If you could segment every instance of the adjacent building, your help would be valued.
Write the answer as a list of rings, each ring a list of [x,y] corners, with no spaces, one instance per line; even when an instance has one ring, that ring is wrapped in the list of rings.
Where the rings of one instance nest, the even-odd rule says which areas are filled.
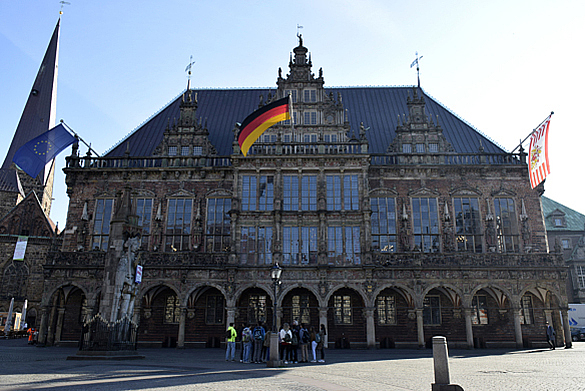
[[[557,248],[557,251],[561,252],[568,268],[567,289],[567,296],[570,303],[585,304],[585,215],[582,214],[555,201],[543,196],[541,197],[545,222],[549,243]]]

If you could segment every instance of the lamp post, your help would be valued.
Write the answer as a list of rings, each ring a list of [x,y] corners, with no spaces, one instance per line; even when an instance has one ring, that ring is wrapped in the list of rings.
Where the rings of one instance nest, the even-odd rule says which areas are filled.
[[[267,362],[267,367],[279,367],[281,364],[279,357],[279,351],[277,323],[277,287],[281,282],[282,268],[276,262],[270,271],[270,272],[273,283],[273,321],[271,337],[270,342],[270,356]]]

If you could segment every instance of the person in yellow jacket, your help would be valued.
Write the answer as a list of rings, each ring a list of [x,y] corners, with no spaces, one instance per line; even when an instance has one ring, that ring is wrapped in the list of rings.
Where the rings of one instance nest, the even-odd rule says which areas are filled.
[[[236,342],[237,332],[234,327],[234,323],[230,323],[228,328],[226,332],[226,355],[225,357],[226,361],[230,361],[234,362],[235,358]]]

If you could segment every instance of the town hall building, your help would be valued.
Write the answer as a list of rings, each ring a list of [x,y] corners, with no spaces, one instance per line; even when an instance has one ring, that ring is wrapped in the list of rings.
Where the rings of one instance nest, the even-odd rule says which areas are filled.
[[[300,38],[288,62],[288,72],[278,68],[275,87],[248,89],[188,89],[101,157],[83,154],[75,143],[64,167],[69,205],[66,226],[39,261],[42,265],[42,295],[34,302],[42,344],[77,344],[84,323],[98,314],[111,322],[128,316],[138,324],[138,347],[221,347],[227,326],[264,322],[269,330],[294,321],[316,327],[325,325],[329,348],[393,348],[429,346],[432,336],[443,335],[452,347],[528,347],[544,345],[545,321],[554,325],[558,334],[568,333],[566,284],[567,272],[562,256],[549,248],[540,199],[545,187],[530,188],[525,152],[510,154],[416,87],[327,87],[323,69],[315,71],[310,53]],[[243,157],[237,141],[240,123],[253,111],[288,95],[292,100],[292,118],[267,129]],[[276,263],[283,269],[278,285],[269,274]]]

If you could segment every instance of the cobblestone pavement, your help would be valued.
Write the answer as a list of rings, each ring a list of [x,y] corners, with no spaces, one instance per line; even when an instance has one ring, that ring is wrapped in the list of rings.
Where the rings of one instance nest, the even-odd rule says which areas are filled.
[[[70,348],[40,348],[27,345],[26,340],[0,340],[0,390],[187,390],[322,391],[407,391],[430,390],[433,379],[432,350],[326,350],[326,363],[294,364],[281,368],[268,368],[263,364],[248,364],[225,362],[223,349],[144,349],[139,351],[146,359],[119,361],[76,361],[66,360],[67,356],[74,355],[77,350]],[[507,350],[453,350],[449,351],[451,381],[469,391],[498,391],[585,390],[585,342],[576,342],[573,349],[540,349],[513,351]]]

